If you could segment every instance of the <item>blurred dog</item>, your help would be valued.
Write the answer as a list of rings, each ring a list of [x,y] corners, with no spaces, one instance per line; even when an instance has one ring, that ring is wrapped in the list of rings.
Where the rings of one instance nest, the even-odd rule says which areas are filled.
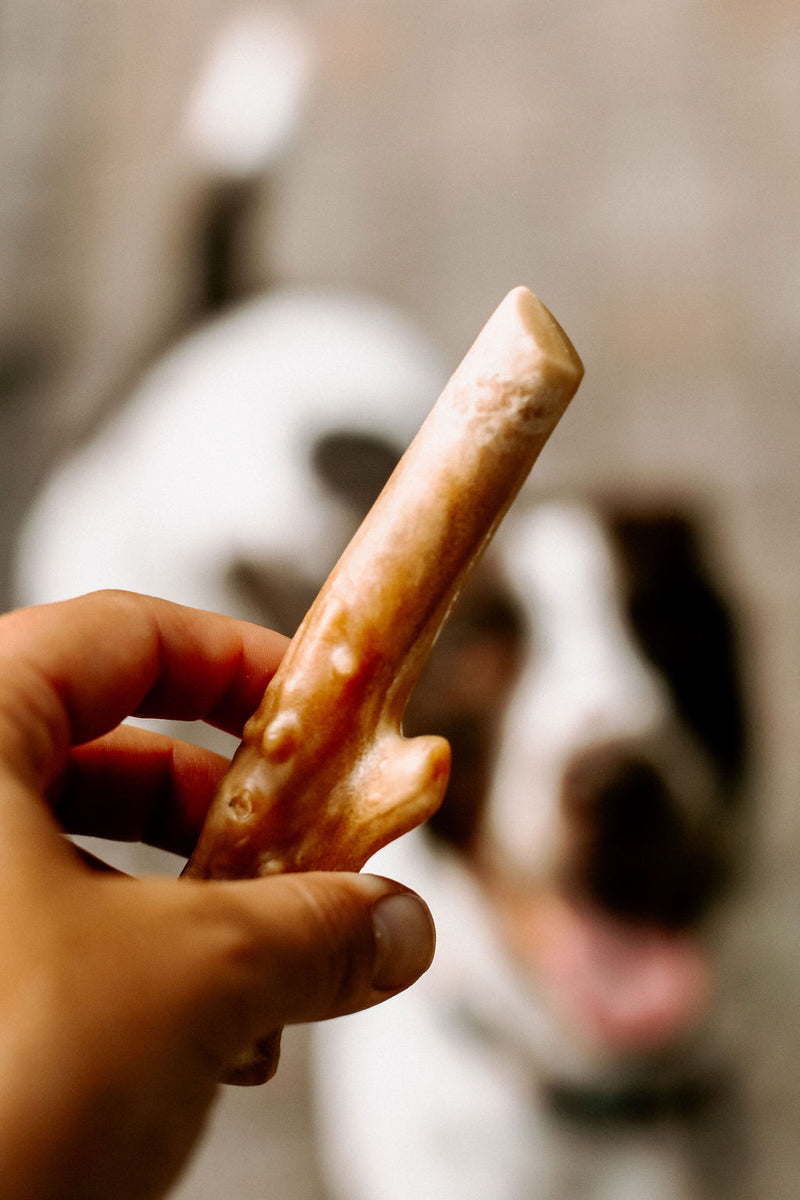
[[[698,1101],[713,1090],[713,1044],[707,1026],[714,971],[708,922],[736,860],[736,832],[746,776],[748,738],[735,622],[709,567],[695,520],[674,507],[558,499],[512,511],[493,556],[444,633],[412,703],[407,732],[442,731],[453,742],[453,771],[446,801],[424,832],[384,851],[372,865],[417,887],[432,905],[440,937],[434,966],[418,986],[390,1004],[316,1031],[318,1110],[324,1156],[337,1198],[504,1200],[517,1197],[645,1195],[675,1198],[698,1194],[684,1145],[660,1119],[695,1116]],[[615,1123],[614,1148],[596,1143],[597,1124]],[[632,1123],[644,1121],[649,1130],[623,1151]]]
[[[734,625],[708,567],[693,519],[673,509],[572,498],[519,503],[439,642],[407,713],[406,732],[440,732],[454,745],[448,798],[426,831],[389,849],[374,865],[416,886],[432,905],[439,931],[438,959],[428,976],[404,998],[318,1032],[316,1072],[323,1166],[341,1200],[545,1197],[544,1170],[556,1172],[553,1129],[543,1127],[558,1112],[649,1112],[676,1104],[700,1071],[695,1044],[714,972],[702,930],[732,861],[731,831],[746,764],[746,732]],[[19,601],[50,600],[104,586],[127,587],[255,619],[290,634],[446,379],[438,357],[400,313],[372,299],[279,291],[245,304],[188,337],[151,370],[122,409],[54,474],[27,520],[19,546]]]

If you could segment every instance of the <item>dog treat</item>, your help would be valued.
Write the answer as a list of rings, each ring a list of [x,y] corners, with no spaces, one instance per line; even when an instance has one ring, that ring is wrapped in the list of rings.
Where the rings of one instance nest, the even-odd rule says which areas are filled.
[[[472,346],[310,608],[256,712],[245,727],[243,740],[212,804],[196,848],[184,873],[192,878],[241,878],[312,869],[359,870],[378,849],[428,818],[442,801],[451,760],[448,742],[438,736],[402,737],[402,715],[421,669],[454,602],[580,382],[583,366],[568,339],[546,308],[525,288],[516,288],[506,297]]]

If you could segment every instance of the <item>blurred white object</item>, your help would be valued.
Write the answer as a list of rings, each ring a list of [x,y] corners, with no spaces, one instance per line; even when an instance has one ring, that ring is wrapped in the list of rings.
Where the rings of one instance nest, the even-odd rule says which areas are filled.
[[[228,582],[228,571],[243,560],[272,565],[307,564],[315,580],[326,574],[361,516],[314,472],[310,459],[316,443],[335,430],[404,448],[444,381],[443,369],[420,333],[393,307],[373,299],[288,291],[269,294],[245,304],[186,338],[153,367],[127,402],[88,443],[53,474],[25,522],[19,542],[17,589],[20,602],[53,600],[107,586],[144,591],[184,603],[229,612],[242,608]]]
[[[219,177],[234,180],[253,177],[275,161],[290,141],[301,117],[312,75],[314,54],[310,35],[304,23],[288,9],[256,6],[238,13],[219,33],[191,98],[184,132],[190,154],[200,166]]]

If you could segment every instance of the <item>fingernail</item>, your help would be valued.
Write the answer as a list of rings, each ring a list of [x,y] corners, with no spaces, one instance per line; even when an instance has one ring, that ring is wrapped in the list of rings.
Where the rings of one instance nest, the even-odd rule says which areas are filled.
[[[435,945],[435,928],[428,907],[413,893],[395,893],[380,899],[373,908],[372,914],[376,948],[376,962],[372,985],[379,990],[392,991],[404,988],[414,982],[432,963]]]

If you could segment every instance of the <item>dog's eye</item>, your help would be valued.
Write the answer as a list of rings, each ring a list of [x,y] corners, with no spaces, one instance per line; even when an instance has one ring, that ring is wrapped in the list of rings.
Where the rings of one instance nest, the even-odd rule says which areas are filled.
[[[311,460],[314,471],[333,492],[365,513],[375,500],[399,460],[400,455],[396,449],[380,437],[350,429],[330,430],[317,439],[312,449]]]
[[[527,632],[528,623],[520,605],[507,593],[498,592],[466,598],[463,604],[463,612],[456,611],[455,621],[461,637],[488,636],[510,643],[520,641]]]
[[[285,562],[268,566],[254,560],[241,558],[232,563],[228,570],[227,580],[237,599],[239,612],[246,618],[257,621],[288,636],[293,636],[322,583],[313,580]]]

